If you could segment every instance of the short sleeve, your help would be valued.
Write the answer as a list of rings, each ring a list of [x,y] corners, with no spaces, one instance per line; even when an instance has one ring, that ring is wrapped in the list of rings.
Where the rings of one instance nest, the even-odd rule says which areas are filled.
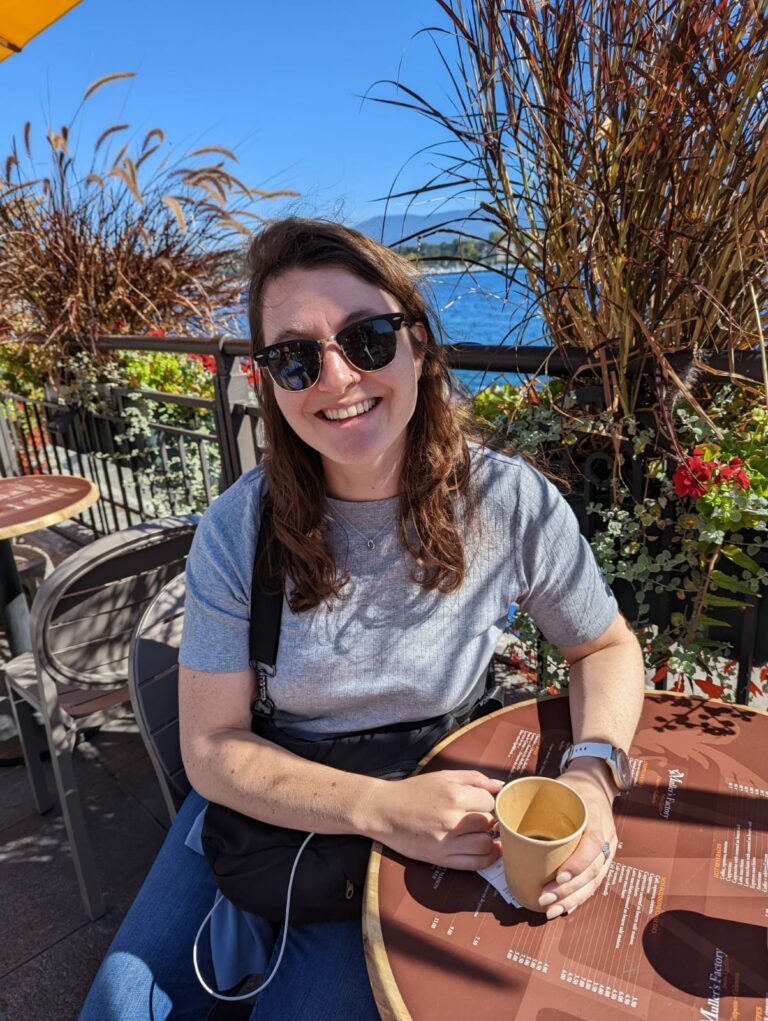
[[[528,464],[521,467],[519,497],[515,517],[515,547],[518,559],[518,576],[522,586],[518,601],[520,608],[530,615],[547,640],[562,648],[594,640],[610,626],[617,612],[617,603],[598,566],[588,542],[581,534],[575,515],[555,486]]]
[[[179,661],[184,667],[209,672],[235,672],[249,669],[249,645],[248,641],[251,579],[260,518],[261,473],[250,472],[217,499],[205,513],[197,530],[187,562],[184,625]]]

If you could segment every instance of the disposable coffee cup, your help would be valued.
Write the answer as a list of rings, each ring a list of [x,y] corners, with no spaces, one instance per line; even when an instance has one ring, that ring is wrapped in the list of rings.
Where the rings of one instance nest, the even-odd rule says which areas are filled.
[[[574,851],[580,840],[587,822],[587,807],[581,797],[569,787],[552,779],[538,776],[518,778],[505,785],[497,795],[495,804],[501,839],[505,873],[508,887],[513,896],[524,907],[535,912],[546,912],[538,903],[544,885],[555,879],[560,867]]]

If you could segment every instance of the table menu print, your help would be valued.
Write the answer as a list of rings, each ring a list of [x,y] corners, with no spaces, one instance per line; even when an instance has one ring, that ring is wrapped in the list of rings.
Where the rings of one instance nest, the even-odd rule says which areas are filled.
[[[730,822],[726,838],[716,848],[714,875],[724,881],[768,893],[768,854],[762,853],[761,834],[768,830],[768,790],[729,780],[726,787],[755,799],[751,806],[750,817],[743,819],[734,818]]]
[[[9,527],[22,522],[65,511],[87,497],[93,490],[92,483],[80,477],[64,476],[45,476],[41,475],[6,479],[0,480],[0,527]]]
[[[379,897],[383,938],[396,983],[413,1017],[463,1018],[468,1013],[490,1019],[516,1016],[544,1021],[564,1021],[569,1018],[664,1018],[768,1020],[768,784],[766,777],[768,718],[735,706],[649,695],[632,752],[634,786],[615,803],[619,849],[599,892],[569,917],[550,921],[507,903],[498,891],[477,874],[428,867],[386,852],[380,864]],[[502,713],[463,733],[430,761],[427,770],[474,767],[503,779],[525,774],[557,775],[560,758],[570,736],[567,700],[555,699]],[[429,982],[431,1012],[415,1009],[423,1000],[426,974],[436,980]]]

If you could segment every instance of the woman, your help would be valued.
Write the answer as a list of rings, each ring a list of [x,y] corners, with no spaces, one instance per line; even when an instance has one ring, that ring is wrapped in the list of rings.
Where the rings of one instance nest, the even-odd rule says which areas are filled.
[[[628,749],[639,717],[643,688],[641,654],[564,502],[551,485],[523,461],[467,446],[430,316],[409,267],[399,256],[353,231],[323,222],[290,219],[271,224],[254,240],[250,254],[249,322],[263,375],[261,394],[267,441],[265,464],[247,474],[215,501],[200,525],[189,561],[179,690],[182,751],[194,792],[184,806],[94,985],[81,1018],[207,1017],[213,1002],[196,983],[189,961],[193,937],[211,904],[213,885],[206,864],[183,844],[206,799],[269,823],[317,833],[362,834],[416,859],[460,869],[484,869],[500,854],[491,810],[501,783],[474,770],[437,772],[393,781],[346,773],[299,757],[250,731],[255,676],[249,665],[248,628],[251,573],[265,495],[270,502],[285,591],[276,674],[268,680],[277,726],[288,734],[311,739],[429,718],[465,706],[493,652],[512,601],[528,611],[570,662],[570,701],[574,742],[587,742],[586,754],[573,758],[562,777],[589,805],[589,825],[576,851],[541,897],[549,919],[574,910],[599,887],[617,843],[611,806],[618,789],[614,775],[589,742]],[[281,969],[253,1006],[253,1019],[376,1018],[357,921],[291,926]],[[273,928],[242,917],[255,952],[249,970],[269,973]],[[222,967],[222,940],[231,920],[212,931],[216,978],[226,987],[243,976]]]

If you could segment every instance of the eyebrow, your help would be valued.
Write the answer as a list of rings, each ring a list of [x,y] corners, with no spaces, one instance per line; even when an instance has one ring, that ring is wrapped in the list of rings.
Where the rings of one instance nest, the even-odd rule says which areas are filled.
[[[268,347],[288,340],[313,339],[326,339],[318,338],[312,333],[300,326],[294,327],[289,326],[281,331]],[[356,322],[379,315],[390,314],[391,310],[379,310],[371,308],[364,308],[353,311],[343,320],[342,325],[336,330],[336,335],[348,326]]]

